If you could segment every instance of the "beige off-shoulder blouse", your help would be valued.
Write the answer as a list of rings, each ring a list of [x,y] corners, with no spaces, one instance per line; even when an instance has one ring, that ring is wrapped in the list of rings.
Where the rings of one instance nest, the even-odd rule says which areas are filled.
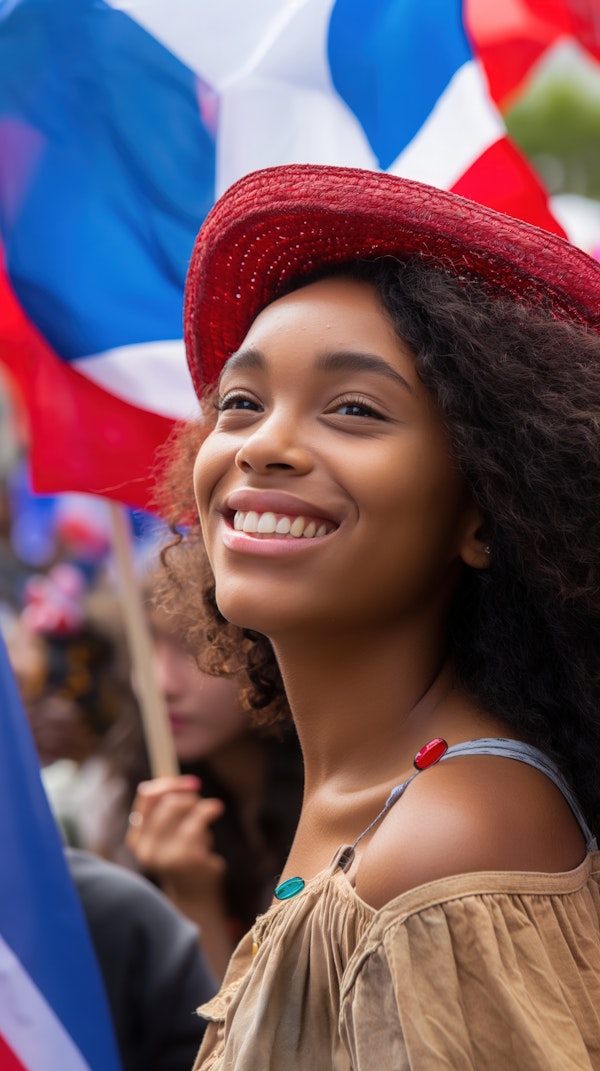
[[[194,1071],[600,1071],[600,854],[571,789],[552,761],[535,748],[515,740],[482,739],[461,743],[432,758],[428,744],[416,758],[417,772],[392,791],[382,811],[350,847],[339,850],[330,867],[310,881],[297,897],[274,904],[238,946],[219,994],[198,1011],[210,1021]],[[354,848],[400,798],[424,765],[466,754],[494,754],[525,762],[543,771],[563,791],[585,835],[589,852],[579,868],[563,874],[511,872],[472,873],[434,881],[402,894],[377,911],[359,898],[342,865],[353,856]]]
[[[220,993],[198,1011],[210,1021],[194,1071],[517,1071],[600,1071],[600,852],[590,852],[578,869],[562,874],[492,872],[462,875],[429,883],[399,896],[379,911],[362,902],[336,860],[294,899],[273,905],[237,947]]]

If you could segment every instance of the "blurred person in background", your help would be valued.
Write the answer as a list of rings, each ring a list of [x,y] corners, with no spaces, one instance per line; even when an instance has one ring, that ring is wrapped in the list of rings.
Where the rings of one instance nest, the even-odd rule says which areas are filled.
[[[174,778],[160,778],[140,784],[133,804],[127,843],[143,871],[153,876],[177,907],[200,927],[204,952],[216,977],[221,978],[235,944],[254,917],[268,906],[274,879],[280,872],[290,847],[301,804],[303,782],[300,749],[294,731],[278,732],[254,729],[241,704],[241,695],[248,683],[242,668],[223,678],[200,671],[190,651],[192,623],[187,620],[185,608],[154,574],[147,583],[148,616],[153,642],[157,683],[165,702],[182,775]]]
[[[5,629],[8,650],[32,730],[48,797],[67,844],[119,861],[127,861],[123,846],[132,787],[148,769],[137,704],[129,682],[129,665],[115,596],[98,588],[90,591],[81,570],[65,561],[52,567],[46,575],[36,574],[25,584],[22,610]]]

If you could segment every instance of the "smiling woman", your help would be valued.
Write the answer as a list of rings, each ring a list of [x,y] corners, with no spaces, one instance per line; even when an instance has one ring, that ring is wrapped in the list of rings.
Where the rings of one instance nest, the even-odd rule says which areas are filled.
[[[304,751],[305,787],[301,817],[273,902],[235,951],[220,995],[201,1009],[209,1024],[197,1069],[391,1071],[444,1066],[484,1071],[600,1066],[600,902],[596,835],[600,827],[598,602],[600,329],[600,265],[558,238],[447,193],[380,173],[293,164],[245,177],[220,199],[198,235],[186,289],[186,346],[205,421],[170,446],[172,465],[164,485],[174,521],[188,525],[163,554],[169,577],[186,590],[188,613],[202,600],[189,633],[212,672],[247,670],[246,705],[260,724],[292,716]],[[197,524],[190,509],[192,446]]]
[[[352,643],[362,650],[380,615],[404,628],[404,609],[424,615],[426,600],[437,619],[444,592],[448,603],[462,562],[485,567],[484,542],[477,535],[483,521],[449,455],[447,435],[438,410],[416,372],[414,358],[401,341],[373,285],[343,276],[313,283],[278,299],[259,314],[245,338],[253,358],[245,360],[246,348],[226,364],[220,380],[215,431],[200,447],[195,468],[196,495],[220,610],[230,622],[262,631],[275,643],[279,629],[306,623],[313,645],[323,631],[330,634],[334,618],[340,629],[355,628]],[[288,533],[259,533],[259,518],[277,517]]]

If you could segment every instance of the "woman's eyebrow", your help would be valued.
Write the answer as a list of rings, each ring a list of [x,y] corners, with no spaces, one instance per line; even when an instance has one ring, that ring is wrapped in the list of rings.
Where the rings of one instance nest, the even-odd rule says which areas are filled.
[[[236,372],[248,370],[262,370],[265,366],[265,362],[261,352],[251,346],[234,352],[227,360],[224,365],[218,383],[220,383],[225,374],[232,371]]]
[[[376,355],[359,351],[349,351],[343,350],[324,353],[317,359],[316,366],[319,370],[335,373],[341,371],[374,373],[389,379],[398,384],[413,394],[413,389],[407,380],[385,360]]]
[[[363,372],[372,373],[388,378],[413,394],[413,389],[406,379],[386,361],[377,355],[353,350],[337,350],[321,354],[317,359],[315,366],[317,370],[327,373],[352,372]],[[251,370],[263,370],[266,365],[265,359],[260,351],[252,346],[237,351],[228,359],[222,371],[220,379],[227,373]]]

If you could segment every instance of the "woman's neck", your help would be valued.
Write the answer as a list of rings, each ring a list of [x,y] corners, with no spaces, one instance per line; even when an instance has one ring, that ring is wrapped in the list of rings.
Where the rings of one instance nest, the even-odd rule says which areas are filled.
[[[352,844],[380,812],[391,790],[414,772],[413,757],[428,741],[441,736],[450,744],[487,735],[503,735],[501,726],[478,707],[456,682],[452,665],[442,650],[418,641],[410,642],[397,638],[366,637],[356,648],[346,642],[338,649],[323,645],[303,648],[301,659],[298,643],[291,654],[284,643],[277,644],[277,652],[305,759],[305,788],[303,808],[294,843],[284,871],[284,878],[299,874],[308,879],[327,866],[340,845]]]
[[[418,634],[410,641],[398,634],[383,636],[372,632],[353,643],[346,635],[336,644],[279,641],[274,644],[304,756],[307,787],[336,781],[341,791],[354,791],[357,784],[364,787],[371,777],[379,782],[386,780],[386,764],[398,771],[398,763],[410,757],[437,732],[455,685],[451,669],[446,664],[442,644],[425,644]]]

